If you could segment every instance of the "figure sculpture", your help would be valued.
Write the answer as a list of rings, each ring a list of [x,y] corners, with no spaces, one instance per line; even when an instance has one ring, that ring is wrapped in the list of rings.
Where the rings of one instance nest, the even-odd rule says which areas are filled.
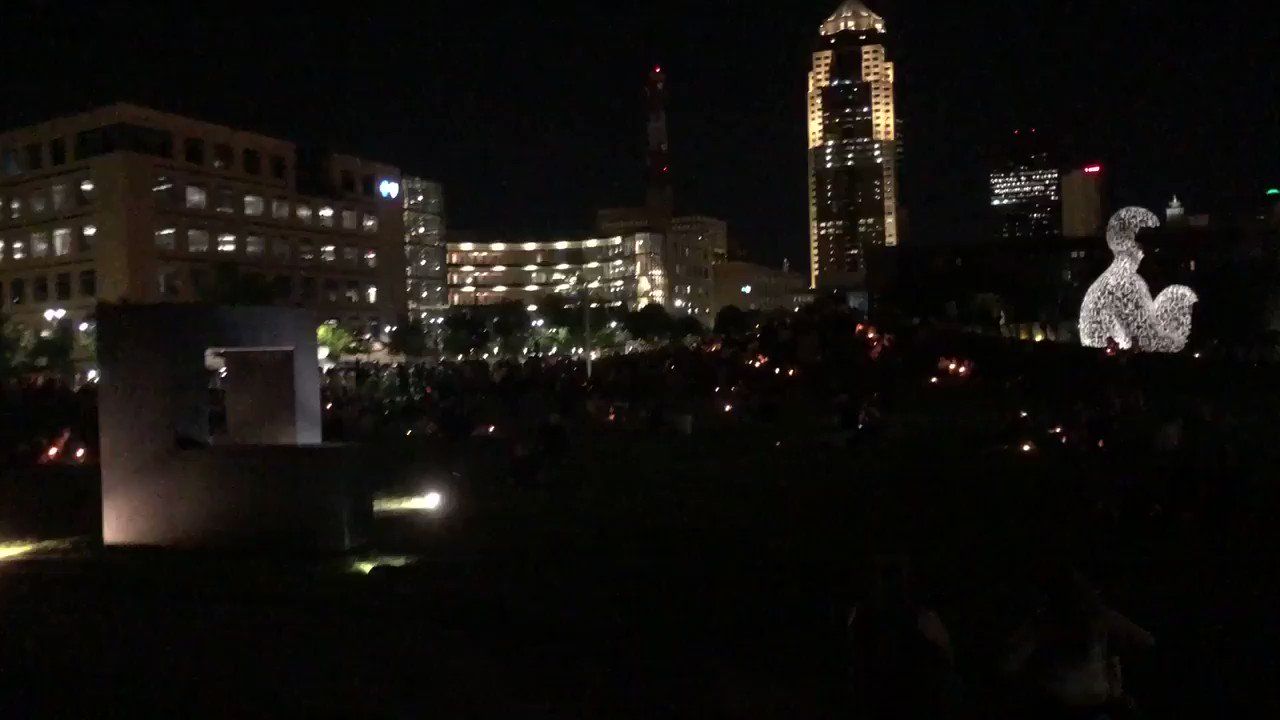
[[[1106,232],[1107,243],[1114,255],[1113,263],[1090,286],[1082,303],[1079,320],[1080,339],[1083,346],[1104,348],[1111,338],[1122,348],[1151,352],[1179,352],[1185,347],[1191,330],[1192,307],[1198,299],[1194,291],[1183,285],[1169,285],[1153,299],[1147,284],[1137,271],[1144,254],[1135,239],[1139,230],[1158,227],[1159,221],[1153,213],[1143,208],[1127,207],[1117,212],[1109,221]]]

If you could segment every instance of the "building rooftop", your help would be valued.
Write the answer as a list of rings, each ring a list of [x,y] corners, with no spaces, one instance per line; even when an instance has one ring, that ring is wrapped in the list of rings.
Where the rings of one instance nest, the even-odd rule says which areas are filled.
[[[885,27],[883,18],[874,13],[858,0],[845,0],[823,24],[821,28],[822,35],[832,35],[845,30],[873,30],[884,33]]]

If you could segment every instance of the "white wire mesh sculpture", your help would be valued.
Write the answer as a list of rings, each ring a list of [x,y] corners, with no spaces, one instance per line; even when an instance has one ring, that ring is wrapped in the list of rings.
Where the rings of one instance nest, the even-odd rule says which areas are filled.
[[[1194,291],[1183,285],[1170,285],[1153,300],[1146,281],[1136,272],[1144,254],[1136,241],[1138,230],[1160,226],[1157,217],[1145,208],[1127,207],[1114,214],[1107,226],[1107,243],[1114,255],[1113,263],[1090,286],[1082,303],[1079,320],[1081,344],[1088,347],[1105,347],[1111,338],[1122,348],[1151,352],[1180,352],[1185,346],[1191,330],[1192,307],[1198,299]]]

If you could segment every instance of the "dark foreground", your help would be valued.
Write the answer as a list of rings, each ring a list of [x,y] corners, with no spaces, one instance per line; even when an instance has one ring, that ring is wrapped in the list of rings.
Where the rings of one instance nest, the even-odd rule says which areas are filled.
[[[1125,658],[1126,686],[1147,717],[1275,717],[1278,706],[1276,537],[1269,527],[1273,496],[1265,486],[1213,497],[1210,508],[1137,489],[1131,464],[1101,453],[1017,453],[973,418],[957,424],[945,408],[905,405],[894,433],[831,448],[799,419],[774,425],[703,418],[694,436],[583,429],[545,488],[504,485],[501,440],[476,439],[451,464],[470,471],[454,484],[455,512],[443,521],[383,517],[369,548],[357,558],[283,558],[264,553],[231,557],[98,549],[89,543],[55,555],[0,563],[0,694],[7,717],[466,717],[858,717],[857,702],[847,691],[842,626],[869,559],[886,552],[910,552],[932,605],[950,629],[964,688],[963,715],[1003,718],[1004,685],[995,670],[1005,642],[1026,613],[1028,580],[1045,562],[1068,561],[1090,576],[1110,604],[1151,630],[1157,647]],[[353,560],[411,555],[412,564],[352,573]],[[90,512],[42,519],[67,536]],[[75,505],[75,481],[51,485]],[[1150,460],[1145,476],[1182,472]]]

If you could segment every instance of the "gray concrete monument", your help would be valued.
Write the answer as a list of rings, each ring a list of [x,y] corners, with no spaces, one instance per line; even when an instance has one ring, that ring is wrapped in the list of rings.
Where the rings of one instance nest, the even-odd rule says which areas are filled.
[[[97,315],[103,538],[107,545],[147,545],[181,547],[216,547],[270,544],[280,548],[345,549],[361,541],[369,522],[371,504],[362,469],[367,456],[358,446],[321,444],[320,382],[316,351],[316,319],[310,310],[268,307],[213,307],[185,304],[99,306]],[[210,414],[213,404],[206,355],[212,351],[224,360],[226,435],[211,437]]]

